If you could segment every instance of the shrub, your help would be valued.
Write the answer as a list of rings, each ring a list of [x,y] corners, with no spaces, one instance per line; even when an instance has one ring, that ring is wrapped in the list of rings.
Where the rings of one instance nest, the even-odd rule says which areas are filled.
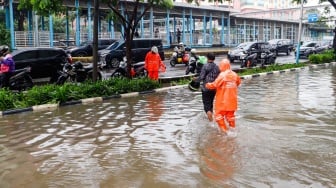
[[[308,57],[309,61],[310,62],[314,64],[317,64],[321,62],[321,54],[313,54]]]
[[[52,103],[63,103],[69,101],[75,100],[79,100],[85,98],[110,96],[114,94],[119,94],[131,92],[136,92],[152,90],[156,88],[160,87],[160,84],[147,78],[141,79],[129,79],[120,78],[114,79],[105,80],[94,82],[87,82],[79,84],[73,83],[66,83],[63,85],[57,85],[51,84],[39,86],[35,86],[29,90],[21,93],[15,93],[7,89],[0,89],[0,110],[5,110],[26,107],[37,105]]]

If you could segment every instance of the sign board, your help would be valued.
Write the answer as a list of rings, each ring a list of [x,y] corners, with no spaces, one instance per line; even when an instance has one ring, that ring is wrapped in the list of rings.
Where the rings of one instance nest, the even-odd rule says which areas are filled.
[[[308,14],[308,23],[313,23],[318,21],[318,15],[316,14]]]

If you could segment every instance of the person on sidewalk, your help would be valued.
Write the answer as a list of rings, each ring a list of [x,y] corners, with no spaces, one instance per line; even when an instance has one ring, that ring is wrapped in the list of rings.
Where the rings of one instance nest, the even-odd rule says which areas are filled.
[[[155,46],[153,46],[150,51],[146,54],[145,61],[145,69],[146,69],[148,73],[148,77],[153,80],[158,80],[159,76],[159,71],[164,72],[165,72],[166,68],[165,64],[162,61],[160,56],[158,52],[158,48]]]
[[[202,98],[204,110],[210,122],[213,121],[213,102],[216,92],[216,90],[210,89],[208,89],[205,87],[207,83],[213,82],[217,77],[219,75],[220,71],[217,65],[214,63],[215,57],[214,53],[208,53],[207,56],[207,63],[202,67],[200,75],[196,80],[201,83],[200,85],[202,93]]]
[[[219,127],[223,132],[227,133],[228,129],[226,125],[225,120],[228,122],[230,128],[235,129],[235,112],[238,106],[238,87],[241,82],[239,75],[233,71],[231,69],[230,61],[227,59],[223,59],[219,64],[219,68],[221,72],[214,82],[208,83],[206,84],[206,88],[211,89],[216,89],[215,104],[215,119]]]

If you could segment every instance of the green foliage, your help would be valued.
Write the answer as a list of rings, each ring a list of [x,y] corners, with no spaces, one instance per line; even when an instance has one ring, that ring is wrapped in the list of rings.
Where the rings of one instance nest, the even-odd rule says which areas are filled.
[[[271,72],[275,71],[279,71],[289,69],[303,67],[307,65],[303,63],[295,63],[293,64],[284,64],[282,65],[276,64],[264,67],[260,67],[245,69],[241,72],[238,73],[240,76],[249,75],[260,73]]]
[[[309,62],[313,64],[327,63],[333,61],[335,58],[335,54],[334,56],[333,50],[328,50],[323,53],[319,54],[313,54],[309,56]]]
[[[7,30],[4,23],[0,23],[0,34],[1,32],[0,39],[0,45],[6,45],[10,46],[10,34],[9,30]]]
[[[46,0],[19,0],[18,10],[31,10],[35,11],[38,15],[49,16],[49,14],[56,14],[64,11],[63,0],[54,0],[50,1]]]
[[[16,98],[14,94],[10,93],[12,92],[6,89],[1,89],[0,92],[0,110],[2,110],[11,109],[15,107],[14,103],[15,103]]]
[[[319,54],[313,54],[308,57],[308,58],[311,63],[316,64],[321,61],[321,55]]]
[[[35,86],[29,90],[25,93],[26,103],[29,106],[44,104],[49,103],[53,103],[57,102],[54,99],[54,93],[56,89],[56,86],[54,85],[44,85],[42,86]]]
[[[69,101],[78,100],[86,98],[97,97],[111,96],[117,94],[133,92],[148,91],[157,88],[161,87],[159,83],[151,80],[147,78],[141,79],[121,79],[111,79],[94,82],[86,82],[81,84],[67,83],[63,85],[57,85],[51,84],[39,86],[35,86],[31,89],[25,92],[19,93],[15,93],[7,89],[0,89],[0,110],[6,110],[18,108],[22,108],[37,105],[52,103],[63,103]]]

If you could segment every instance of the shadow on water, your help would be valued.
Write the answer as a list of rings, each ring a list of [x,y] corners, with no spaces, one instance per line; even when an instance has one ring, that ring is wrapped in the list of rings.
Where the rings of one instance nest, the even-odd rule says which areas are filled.
[[[202,106],[200,93],[190,91],[186,89],[178,89],[164,93],[144,95],[138,97],[112,100],[97,104],[68,106],[49,112],[35,112],[6,116],[0,119],[0,187],[152,187],[306,187],[336,187],[335,173],[336,149],[335,105],[336,101],[336,69],[333,67],[325,69],[309,69],[277,75],[244,80],[239,90],[239,109],[237,113],[237,123],[238,135],[234,137],[225,136],[218,131],[216,125],[207,121]]]

